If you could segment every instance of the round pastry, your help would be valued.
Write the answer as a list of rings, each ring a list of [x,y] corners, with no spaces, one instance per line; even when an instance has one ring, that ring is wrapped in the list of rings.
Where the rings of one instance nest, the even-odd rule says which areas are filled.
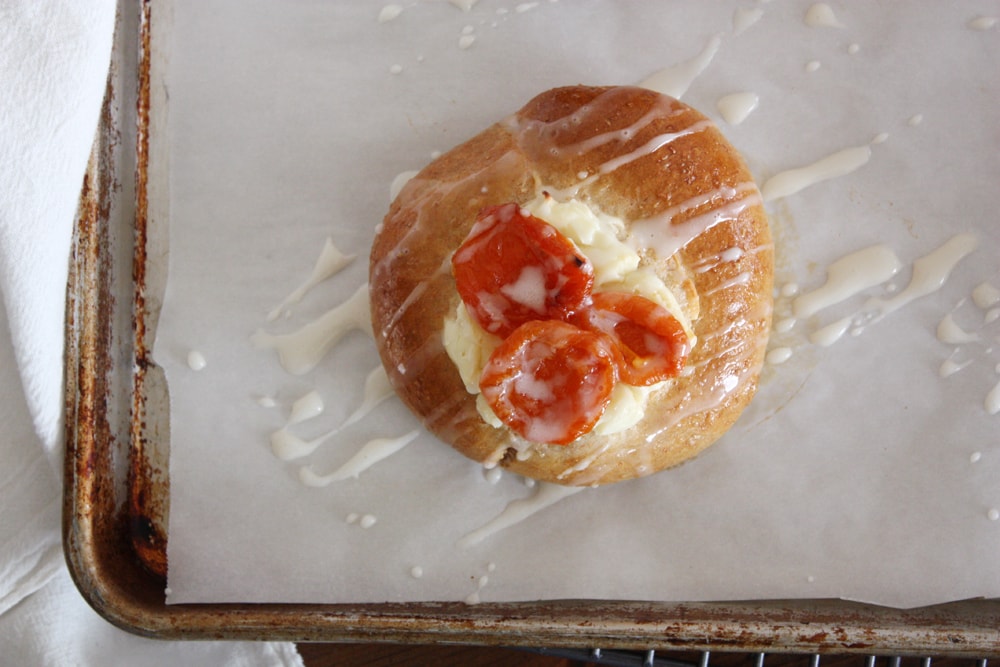
[[[705,115],[674,99],[643,88],[573,86],[543,92],[517,112],[431,162],[401,189],[379,229],[371,250],[369,284],[374,337],[387,373],[399,396],[433,433],[473,460],[540,480],[570,485],[599,485],[647,475],[690,459],[727,432],[755,393],[771,323],[773,248],[761,197],[744,161]]]

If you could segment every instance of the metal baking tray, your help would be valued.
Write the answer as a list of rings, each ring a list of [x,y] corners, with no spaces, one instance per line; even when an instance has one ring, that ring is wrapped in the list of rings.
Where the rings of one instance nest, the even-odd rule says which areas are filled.
[[[169,508],[169,425],[166,381],[149,357],[157,303],[153,291],[147,292],[146,266],[160,230],[149,212],[150,190],[156,186],[147,173],[151,106],[163,102],[150,86],[149,65],[157,46],[150,43],[151,28],[157,9],[154,0],[124,0],[119,7],[112,63],[100,125],[82,191],[71,260],[67,313],[65,498],[63,527],[65,550],[71,574],[85,599],[111,623],[136,634],[167,639],[254,639],[316,641],[444,642],[514,646],[599,647],[610,649],[801,652],[970,657],[1000,656],[1000,601],[974,600],[911,610],[899,610],[834,600],[783,600],[692,603],[569,600],[469,605],[457,602],[398,604],[165,604],[167,519]]]

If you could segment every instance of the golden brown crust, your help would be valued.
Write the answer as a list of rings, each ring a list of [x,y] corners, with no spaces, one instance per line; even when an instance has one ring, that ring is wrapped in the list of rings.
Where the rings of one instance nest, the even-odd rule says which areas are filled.
[[[754,394],[770,325],[773,255],[766,217],[752,178],[742,159],[704,115],[675,100],[641,88],[574,86],[542,93],[513,115],[438,158],[411,180],[392,204],[371,249],[370,284],[373,329],[378,350],[397,393],[431,431],[476,462],[498,462],[510,470],[537,479],[575,485],[603,484],[648,474],[681,463],[704,449],[730,428]],[[644,261],[652,263],[689,313],[697,313],[692,326],[698,338],[685,374],[652,395],[642,421],[628,430],[608,436],[589,434],[566,446],[523,444],[505,428],[494,428],[483,421],[442,343],[443,320],[456,308],[459,299],[450,270],[450,254],[463,242],[481,207],[508,202],[524,203],[535,197],[541,185],[564,197],[573,196],[627,223],[662,217],[661,231],[694,236],[672,257],[659,257],[654,247],[642,251]],[[717,218],[722,220],[696,235],[690,232]]]

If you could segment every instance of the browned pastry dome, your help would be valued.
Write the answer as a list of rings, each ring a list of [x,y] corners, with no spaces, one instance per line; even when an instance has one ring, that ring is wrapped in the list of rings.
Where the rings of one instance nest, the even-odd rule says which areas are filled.
[[[469,458],[537,479],[572,485],[604,484],[650,474],[686,461],[715,441],[730,428],[755,393],[770,326],[774,251],[761,198],[742,158],[704,115],[674,99],[639,87],[571,87],[553,89],[534,98],[522,109],[433,161],[407,183],[391,206],[371,249],[370,292],[374,338],[388,375],[399,396],[433,433]],[[522,204],[535,198],[543,188],[558,199],[573,198],[625,222],[627,242],[639,250],[643,265],[653,266],[691,321],[696,340],[683,373],[654,391],[638,424],[611,436],[589,433],[564,446],[526,442],[507,428],[487,425],[443,345],[443,323],[460,302],[449,262],[484,207],[511,202]]]

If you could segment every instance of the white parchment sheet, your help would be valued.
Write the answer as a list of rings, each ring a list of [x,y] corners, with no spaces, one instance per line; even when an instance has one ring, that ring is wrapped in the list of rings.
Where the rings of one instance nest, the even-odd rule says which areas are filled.
[[[475,2],[404,2],[393,19],[385,3],[239,0],[174,0],[154,3],[154,84],[164,92],[153,137],[158,210],[168,212],[169,279],[154,355],[167,371],[171,403],[169,602],[320,602],[582,598],[680,600],[842,597],[903,607],[1000,593],[1000,520],[1000,415],[989,415],[985,398],[1000,380],[1000,323],[970,297],[982,282],[1000,287],[1000,223],[996,195],[1000,166],[1000,31],[981,16],[997,9],[991,2],[831,3],[838,26],[808,24],[809,2]],[[632,84],[703,53],[707,58],[682,98],[711,116],[744,154],[759,182],[843,150],[872,143],[868,164],[769,203],[778,260],[776,320],[790,315],[790,290],[818,288],[831,262],[873,244],[886,244],[903,263],[896,277],[775,334],[771,347],[787,347],[792,357],[765,369],[761,393],[735,428],[697,460],[649,478],[578,493],[470,548],[455,542],[534,490],[513,474],[496,479],[426,434],[354,479],[315,489],[299,482],[300,466],[321,474],[334,470],[371,438],[400,436],[417,425],[394,397],[301,460],[285,462],[272,455],[269,435],[286,424],[292,402],[315,390],[326,409],[290,429],[307,440],[336,427],[361,403],[363,381],[379,363],[369,336],[352,331],[309,373],[295,377],[282,370],[273,351],[252,346],[253,332],[292,332],[345,300],[366,281],[369,243],[388,206],[390,182],[516,109],[546,88],[570,84]],[[978,240],[938,289],[826,348],[808,341],[819,327],[863,308],[867,298],[904,290],[918,260],[962,232]],[[266,315],[309,275],[326,238],[357,259],[271,323]],[[755,92],[760,103],[740,125],[728,125],[715,108],[719,98],[737,92]],[[936,331],[947,315],[976,341],[946,345]],[[186,362],[193,349],[207,364],[196,372]],[[939,368],[948,358],[962,370],[943,378]]]

